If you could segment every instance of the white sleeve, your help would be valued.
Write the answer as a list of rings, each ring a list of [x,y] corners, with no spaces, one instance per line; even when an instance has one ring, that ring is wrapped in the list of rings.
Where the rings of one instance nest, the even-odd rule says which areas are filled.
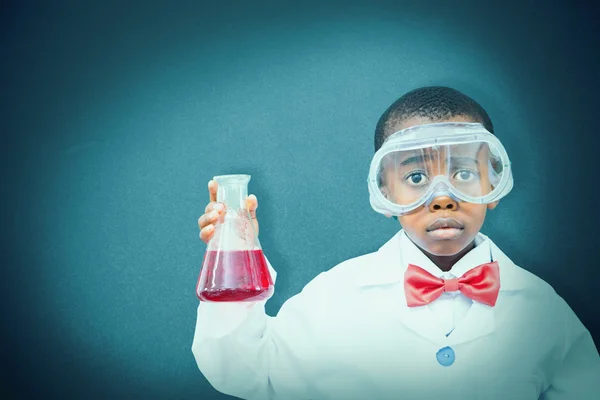
[[[303,288],[301,293],[286,301],[276,317],[267,316],[264,308],[266,301],[251,303],[216,303],[200,302],[198,309],[197,322],[192,346],[192,350],[199,369],[214,388],[223,393],[245,399],[290,399],[311,397],[307,376],[308,367],[303,361],[313,353],[315,347],[311,337],[317,324],[318,310],[325,293],[323,282],[324,273],[320,275]],[[269,267],[275,280],[274,271],[269,263]]]
[[[600,398],[600,357],[592,338],[589,332],[562,298],[559,298],[559,310],[563,310],[564,318],[565,339],[561,361],[554,372],[548,387],[541,398],[545,400],[563,400]]]

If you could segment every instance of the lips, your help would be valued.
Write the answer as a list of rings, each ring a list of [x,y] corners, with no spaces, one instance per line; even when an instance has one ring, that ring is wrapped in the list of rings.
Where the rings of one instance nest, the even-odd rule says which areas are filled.
[[[432,223],[427,229],[427,235],[431,237],[432,239],[445,241],[458,239],[464,232],[464,226],[457,221],[451,218],[439,218]]]
[[[432,224],[427,227],[427,232],[431,232],[440,229],[445,229],[449,228],[456,229],[461,229],[459,230],[465,229],[463,225],[457,221],[451,218],[438,218]]]

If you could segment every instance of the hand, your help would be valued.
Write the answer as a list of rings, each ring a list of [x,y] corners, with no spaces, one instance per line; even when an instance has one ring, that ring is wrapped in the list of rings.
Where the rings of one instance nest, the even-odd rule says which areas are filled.
[[[210,179],[208,185],[210,200],[209,204],[205,207],[205,213],[198,220],[198,224],[200,231],[199,237],[203,242],[208,243],[213,237],[215,229],[215,225],[219,223],[225,209],[224,204],[216,202],[218,183]],[[256,210],[258,206],[258,202],[257,197],[251,194],[246,198],[246,208],[249,212],[252,219],[251,219],[258,237],[259,225],[256,216]]]

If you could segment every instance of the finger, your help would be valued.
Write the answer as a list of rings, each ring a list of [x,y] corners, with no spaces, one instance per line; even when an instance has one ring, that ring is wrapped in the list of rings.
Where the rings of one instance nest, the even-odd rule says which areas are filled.
[[[214,225],[210,224],[202,229],[201,230],[199,235],[201,240],[206,243],[209,243],[207,242],[211,240],[214,235]]]
[[[258,207],[258,201],[255,195],[252,194],[246,198],[246,208],[249,212],[252,218],[256,218],[256,210]]]
[[[205,214],[207,214],[214,210],[215,210],[219,213],[221,213],[225,208],[224,204],[222,203],[214,202],[210,202],[205,208]]]
[[[218,218],[220,214],[217,210],[213,210],[201,216],[198,221],[198,225],[200,229],[202,229],[208,225],[217,222]]]
[[[215,202],[217,199],[217,193],[218,185],[216,181],[212,180],[210,180],[208,184],[209,194],[210,198],[210,202]]]

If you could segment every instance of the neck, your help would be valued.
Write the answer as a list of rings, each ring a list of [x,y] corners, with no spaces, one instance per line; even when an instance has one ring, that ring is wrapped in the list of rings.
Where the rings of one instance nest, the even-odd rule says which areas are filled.
[[[440,256],[434,255],[422,249],[423,253],[440,269],[445,272],[449,271],[461,258],[475,247],[475,241],[473,240],[470,244],[457,254],[449,256]]]

